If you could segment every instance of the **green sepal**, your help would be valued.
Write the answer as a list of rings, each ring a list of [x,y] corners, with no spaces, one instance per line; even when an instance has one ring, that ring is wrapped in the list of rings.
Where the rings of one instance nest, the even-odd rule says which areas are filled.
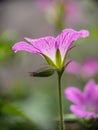
[[[38,70],[35,72],[30,72],[30,76],[37,77],[48,77],[53,75],[55,71],[55,69],[51,68],[46,68],[48,69],[44,68],[39,70]]]
[[[56,71],[60,77],[61,77],[64,71],[64,66],[60,69],[56,69]]]
[[[69,51],[73,49],[75,47],[77,47],[75,45],[70,48],[69,49],[66,53],[64,57],[64,59],[62,65],[63,66],[64,66],[66,59],[67,56]]]
[[[61,54],[59,49],[57,49],[56,54],[56,64],[57,68],[61,68],[62,67],[62,63]]]
[[[56,67],[56,66],[53,62],[48,56],[44,55],[43,55],[46,60],[48,63],[50,65],[54,67]]]
[[[71,60],[67,61],[68,62],[64,65],[64,69],[66,69],[66,67],[73,61]]]

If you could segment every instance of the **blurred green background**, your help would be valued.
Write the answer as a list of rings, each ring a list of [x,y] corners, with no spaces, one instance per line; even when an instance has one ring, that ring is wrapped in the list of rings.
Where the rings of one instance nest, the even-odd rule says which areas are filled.
[[[98,59],[98,0],[61,0],[44,0],[0,0],[0,130],[52,130],[56,129],[55,126],[55,119],[58,118],[58,95],[57,76],[55,73],[52,77],[42,78],[29,77],[29,72],[32,72],[48,64],[44,60],[41,56],[31,54],[26,52],[19,52],[15,54],[12,50],[12,46],[17,42],[23,40],[24,37],[38,38],[44,36],[51,35],[55,36],[60,33],[61,30],[65,28],[72,28],[76,30],[86,29],[90,31],[90,36],[85,39],[80,39],[75,43],[76,47],[71,50],[69,54],[68,58],[81,62],[88,58],[92,57]],[[76,77],[65,72],[62,79],[62,86],[63,106],[64,114],[70,113],[69,107],[70,103],[64,96],[64,92],[63,91],[66,87],[71,86],[75,86],[83,88],[83,87],[87,80],[83,80]],[[98,84],[97,76],[95,77],[91,77],[94,78]]]

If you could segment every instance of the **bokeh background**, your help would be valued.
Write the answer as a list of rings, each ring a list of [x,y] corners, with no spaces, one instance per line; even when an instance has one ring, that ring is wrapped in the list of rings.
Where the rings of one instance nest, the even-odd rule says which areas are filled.
[[[80,39],[75,43],[76,47],[71,50],[68,56],[69,59],[75,60],[81,63],[85,61],[88,58],[90,58],[98,60],[98,0],[0,0],[0,130],[55,130],[55,121],[58,117],[58,110],[59,112],[58,103],[58,95],[57,76],[55,73],[53,76],[45,78],[30,77],[29,72],[33,72],[42,67],[46,66],[47,64],[44,59],[40,56],[31,54],[26,52],[21,52],[15,53],[12,51],[12,47],[16,42],[21,41],[25,37],[37,38],[49,35],[57,36],[60,33],[62,29],[67,28],[72,28],[76,30],[86,29],[90,31],[90,36],[85,39]],[[70,102],[65,98],[64,93],[64,89],[69,86],[75,86],[83,88],[85,84],[88,80],[94,78],[98,84],[98,78],[97,74],[88,78],[78,77],[74,75],[67,73],[66,69],[62,79],[62,87],[63,105],[64,115],[70,112],[69,108]],[[90,67],[93,69],[93,66]]]

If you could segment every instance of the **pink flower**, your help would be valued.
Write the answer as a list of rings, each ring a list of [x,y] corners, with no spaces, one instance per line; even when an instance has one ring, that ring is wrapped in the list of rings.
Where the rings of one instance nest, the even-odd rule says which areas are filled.
[[[67,65],[66,72],[74,75],[79,76],[83,78],[85,78],[94,77],[97,73],[98,75],[98,60],[97,60],[93,58],[90,58],[86,60],[82,63],[81,64],[75,61],[72,61],[68,66]]]
[[[35,3],[39,8],[44,9],[48,8],[52,3],[54,1],[50,0],[36,0]]]
[[[68,100],[69,100],[75,104],[73,105],[71,105],[70,108],[71,112],[78,116],[78,117],[83,118],[97,118],[98,116],[98,85],[92,80],[90,80],[86,85],[83,92],[80,91],[79,88],[74,87],[72,86],[73,87],[68,87],[68,88],[64,90],[64,93]]]
[[[60,34],[55,38],[51,36],[44,37],[36,39],[27,38],[23,38],[27,41],[26,42],[22,41],[16,43],[12,48],[15,52],[23,50],[34,54],[39,54],[43,56],[49,64],[57,68],[61,69],[64,65],[65,59],[66,59],[66,55],[69,49],[70,49],[74,42],[75,41],[79,38],[84,38],[88,36],[89,34],[89,32],[85,30],[77,31],[76,31],[72,29],[67,29],[63,30],[61,34]]]
[[[90,59],[92,58],[88,59],[82,64],[83,67],[81,69],[81,73],[82,77],[85,77],[85,75],[88,77],[92,77],[96,75],[97,73],[98,75],[98,60],[94,59]]]
[[[79,76],[81,67],[81,63],[80,65],[79,63],[75,61],[71,61],[67,67],[66,67],[65,71],[70,74],[72,74],[78,76]]]
[[[81,20],[82,11],[80,5],[77,3],[79,2],[71,1],[70,0],[66,2],[65,6],[65,10],[66,12],[65,11],[66,15],[66,21],[68,25],[71,24],[77,23],[76,22]]]

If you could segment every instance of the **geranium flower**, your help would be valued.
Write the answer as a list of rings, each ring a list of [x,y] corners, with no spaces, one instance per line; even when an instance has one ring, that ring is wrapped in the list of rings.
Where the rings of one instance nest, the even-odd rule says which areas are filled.
[[[75,21],[80,21],[81,19],[82,11],[79,4],[77,4],[77,2],[71,0],[71,1],[69,0],[65,1],[61,1],[45,0],[36,0],[35,2],[34,0],[35,6],[36,6],[42,10],[43,11],[45,11],[46,17],[49,22],[53,24],[57,23],[58,17],[61,19],[61,17],[59,17],[60,13],[62,13],[62,14],[65,18],[65,20],[68,25],[73,23],[73,20],[75,24],[77,22]],[[63,6],[63,12],[61,7],[61,6]]]
[[[98,60],[93,58],[88,58],[90,59],[85,60],[83,64],[82,63],[81,73],[82,77],[86,77],[84,76],[90,77],[94,77],[97,73],[98,75]]]
[[[35,3],[39,8],[44,9],[42,10],[49,8],[47,7],[51,6],[53,1],[51,0],[36,0]]]
[[[39,54],[43,56],[49,64],[59,69],[61,69],[64,65],[67,53],[72,46],[74,42],[75,41],[79,38],[84,38],[88,36],[89,34],[89,32],[85,30],[77,31],[76,31],[72,29],[66,29],[62,31],[62,33],[55,38],[51,36],[44,37],[36,39],[27,38],[23,38],[28,42],[21,41],[16,43],[12,48],[15,52],[23,50],[34,54]]]
[[[97,73],[98,75],[98,60],[97,60],[94,58],[88,58],[90,59],[86,59],[83,63],[76,62],[78,61],[73,61],[67,66],[65,71],[70,74],[71,74],[84,78],[94,77]]]
[[[80,89],[72,86],[73,87],[69,87],[64,90],[64,93],[68,100],[69,100],[75,104],[73,105],[71,105],[70,108],[71,112],[78,116],[78,117],[83,118],[97,118],[98,116],[98,85],[92,80],[90,80],[86,85],[83,92],[80,91]]]
[[[65,71],[70,74],[77,76],[81,75],[80,74],[81,66],[81,64],[76,61],[73,60],[73,62],[72,60],[66,68]]]

